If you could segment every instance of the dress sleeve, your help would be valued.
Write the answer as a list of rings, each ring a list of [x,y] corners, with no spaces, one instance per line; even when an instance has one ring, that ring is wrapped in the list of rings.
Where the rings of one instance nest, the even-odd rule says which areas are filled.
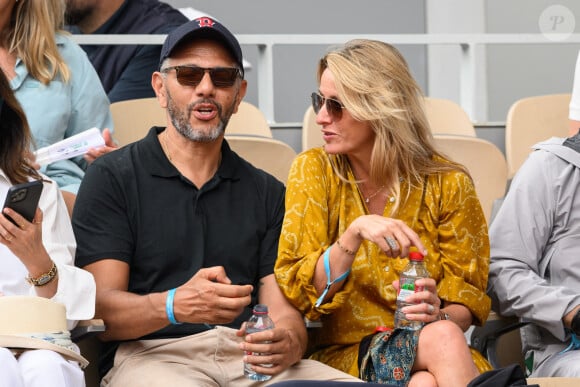
[[[78,320],[90,319],[94,316],[96,291],[94,278],[90,273],[74,266],[74,257],[76,245],[70,219],[64,201],[56,183],[52,182],[45,182],[39,206],[43,212],[42,231],[44,245],[49,255],[56,265],[58,270],[58,289],[52,300],[64,304],[66,308],[68,328],[72,329]],[[35,288],[31,286],[31,295],[36,295]]]
[[[444,300],[466,306],[474,315],[476,324],[482,324],[487,319],[491,305],[490,300],[486,293],[489,265],[489,241],[486,220],[471,179],[465,174],[461,172],[456,172],[443,177],[439,182],[441,189],[440,213],[438,223],[439,262],[442,271],[438,286],[438,296]]]
[[[327,171],[323,161],[323,154],[311,151],[299,155],[294,161],[289,174],[286,191],[286,211],[279,244],[278,257],[275,269],[277,280],[282,290],[291,303],[301,311],[307,318],[315,320],[320,316],[320,311],[315,311],[313,306],[319,296],[311,281],[313,277],[318,259],[325,249],[332,243],[329,228],[329,219],[332,215],[328,206],[330,190]],[[323,305],[320,310],[331,308],[340,298],[339,291],[331,302]]]

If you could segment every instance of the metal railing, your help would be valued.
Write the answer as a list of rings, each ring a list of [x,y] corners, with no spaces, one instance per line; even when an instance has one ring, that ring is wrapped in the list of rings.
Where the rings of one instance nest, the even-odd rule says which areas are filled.
[[[275,124],[274,115],[274,70],[273,47],[277,45],[329,45],[340,44],[352,39],[365,38],[380,40],[396,45],[452,45],[461,47],[460,71],[460,104],[473,119],[477,110],[476,101],[476,96],[485,91],[485,87],[477,75],[477,65],[481,63],[479,47],[492,44],[561,44],[580,43],[580,34],[572,34],[563,39],[556,39],[544,34],[356,34],[336,34],[330,35],[320,34],[236,34],[241,45],[255,45],[258,49],[258,60],[256,66],[258,86],[258,107],[265,115],[271,124]],[[162,44],[166,35],[98,35],[72,35],[76,42],[80,44]]]

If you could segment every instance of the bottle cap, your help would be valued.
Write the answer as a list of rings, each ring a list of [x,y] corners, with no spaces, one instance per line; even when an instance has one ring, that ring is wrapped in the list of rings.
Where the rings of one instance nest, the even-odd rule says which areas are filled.
[[[419,252],[415,251],[411,251],[409,254],[409,259],[412,261],[423,261],[423,255]]]
[[[377,326],[374,331],[373,333],[383,332],[392,331],[393,329],[389,327],[383,326]]]
[[[267,305],[261,304],[256,304],[253,309],[253,312],[257,314],[266,314],[268,313],[268,309]]]

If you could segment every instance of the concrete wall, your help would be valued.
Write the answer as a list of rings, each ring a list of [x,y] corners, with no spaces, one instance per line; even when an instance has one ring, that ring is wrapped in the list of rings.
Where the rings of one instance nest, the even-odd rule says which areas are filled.
[[[487,85],[489,114],[489,120],[504,120],[510,105],[518,99],[529,96],[556,93],[571,93],[575,63],[580,48],[580,44],[548,43],[537,45],[490,45],[487,49]],[[550,23],[550,16],[545,13],[549,7],[557,5],[565,7],[571,13],[562,15],[568,23],[575,19],[574,33],[580,32],[580,1],[574,0],[486,0],[486,29],[488,33],[541,33],[540,23]],[[565,24],[554,25],[555,31],[562,27],[573,27]]]

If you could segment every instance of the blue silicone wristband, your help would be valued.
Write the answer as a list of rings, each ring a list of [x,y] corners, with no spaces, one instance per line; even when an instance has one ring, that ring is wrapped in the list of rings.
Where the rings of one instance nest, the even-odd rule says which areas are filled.
[[[176,320],[174,314],[174,305],[173,307],[175,292],[176,292],[176,288],[169,290],[167,295],[166,302],[166,312],[168,319],[172,325],[180,325],[181,323]]]
[[[326,295],[332,284],[344,280],[350,273],[350,268],[344,273],[335,279],[331,281],[330,278],[331,273],[330,272],[330,255],[331,245],[325,252],[323,256],[323,260],[324,264],[325,272],[327,278],[327,282],[325,287],[321,295],[317,300],[314,307],[320,307],[322,304]]]

